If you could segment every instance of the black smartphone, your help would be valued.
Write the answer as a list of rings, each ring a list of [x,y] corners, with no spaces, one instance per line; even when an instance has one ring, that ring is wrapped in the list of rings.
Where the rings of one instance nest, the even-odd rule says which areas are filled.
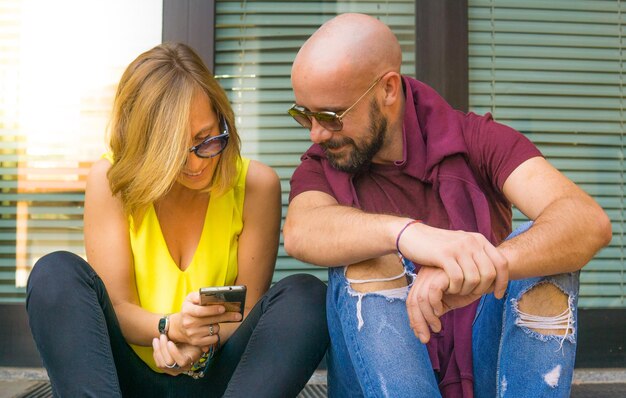
[[[245,306],[246,292],[246,285],[238,285],[234,286],[208,287],[200,288],[199,292],[200,296],[200,305],[223,305],[226,309],[227,312],[238,312],[243,316]]]

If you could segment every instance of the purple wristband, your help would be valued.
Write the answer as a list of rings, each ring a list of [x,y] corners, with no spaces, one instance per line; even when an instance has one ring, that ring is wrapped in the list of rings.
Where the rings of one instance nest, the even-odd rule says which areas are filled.
[[[413,220],[409,222],[400,230],[400,231],[397,236],[396,241],[396,248],[398,253],[401,258],[405,258],[401,251],[399,247],[399,242],[402,235],[405,230],[410,226],[417,223],[421,223],[423,221],[419,220]]]

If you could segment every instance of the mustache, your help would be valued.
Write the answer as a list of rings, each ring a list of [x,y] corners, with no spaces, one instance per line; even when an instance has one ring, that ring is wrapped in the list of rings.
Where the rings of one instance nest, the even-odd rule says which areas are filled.
[[[342,138],[334,140],[330,140],[320,144],[321,147],[325,149],[335,149],[343,146],[348,144],[352,144],[353,140],[351,139],[346,137],[342,137]]]

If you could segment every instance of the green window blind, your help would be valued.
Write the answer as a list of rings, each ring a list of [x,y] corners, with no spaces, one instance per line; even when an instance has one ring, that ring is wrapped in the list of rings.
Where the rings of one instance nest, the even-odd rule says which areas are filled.
[[[286,112],[293,102],[293,95],[290,83],[291,64],[300,46],[321,24],[338,14],[348,12],[365,13],[377,17],[390,26],[401,42],[404,62],[403,74],[414,75],[415,21],[415,1],[308,1],[304,2],[282,1],[224,1],[218,0],[216,4],[216,40],[215,73],[228,94],[237,118],[237,123],[243,142],[242,149],[243,155],[260,161],[273,167],[281,179],[283,210],[283,217],[286,213],[289,189],[289,180],[302,154],[310,145],[308,131],[300,127]],[[327,270],[300,262],[286,255],[281,240],[274,282],[294,272],[309,272],[323,280],[327,279]]]
[[[515,0],[469,0],[469,56],[470,108],[477,113],[491,112],[497,120],[521,131],[538,145],[548,160],[598,201],[612,219],[613,239],[609,247],[603,250],[582,270],[579,306],[584,307],[626,307],[624,251],[624,78],[624,58],[626,7],[625,1]],[[523,216],[517,211],[514,217],[519,220]]]
[[[36,2],[21,0],[0,0],[0,294],[0,303],[23,302],[26,282],[31,268],[40,257],[52,251],[65,250],[84,256],[82,221],[85,181],[90,165],[105,152],[105,131],[117,83],[125,67],[140,53],[161,42],[162,0],[138,0],[130,4],[123,0],[88,2],[77,0],[61,0],[50,2]],[[115,21],[115,29],[111,28],[111,21]]]

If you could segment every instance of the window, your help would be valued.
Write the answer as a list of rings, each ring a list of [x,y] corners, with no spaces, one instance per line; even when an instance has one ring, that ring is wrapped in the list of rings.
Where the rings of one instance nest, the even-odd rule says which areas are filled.
[[[611,245],[600,252],[581,273],[580,307],[626,307],[624,251],[624,115],[624,45],[626,5],[623,1],[548,1],[469,0],[469,32],[470,108],[477,113],[491,112],[497,120],[521,131],[537,144],[550,162],[595,198],[606,211],[613,222],[613,239]]]
[[[310,145],[309,137],[306,131],[297,125],[286,112],[293,102],[293,95],[290,82],[291,64],[300,46],[323,23],[338,14],[346,12],[358,12],[376,16],[390,26],[401,42],[404,62],[403,73],[414,75],[415,23],[415,1],[312,1],[302,2],[280,1],[217,1],[216,3],[216,28],[215,73],[226,90],[233,107],[243,142],[242,151],[244,156],[259,160],[271,166],[279,175],[282,187],[283,217],[288,203],[289,180],[302,155]],[[326,270],[304,264],[286,255],[281,243],[274,280],[278,280],[291,273],[301,271],[311,273],[323,280],[327,279]]]
[[[91,164],[105,152],[105,132],[117,83],[125,67],[140,53],[161,42],[162,0],[84,2],[79,0],[66,0],[46,2],[30,0],[0,0],[0,94],[0,202],[0,303],[23,301],[25,284],[31,267],[42,255],[55,250],[67,250],[84,256],[82,220],[85,179]]]

